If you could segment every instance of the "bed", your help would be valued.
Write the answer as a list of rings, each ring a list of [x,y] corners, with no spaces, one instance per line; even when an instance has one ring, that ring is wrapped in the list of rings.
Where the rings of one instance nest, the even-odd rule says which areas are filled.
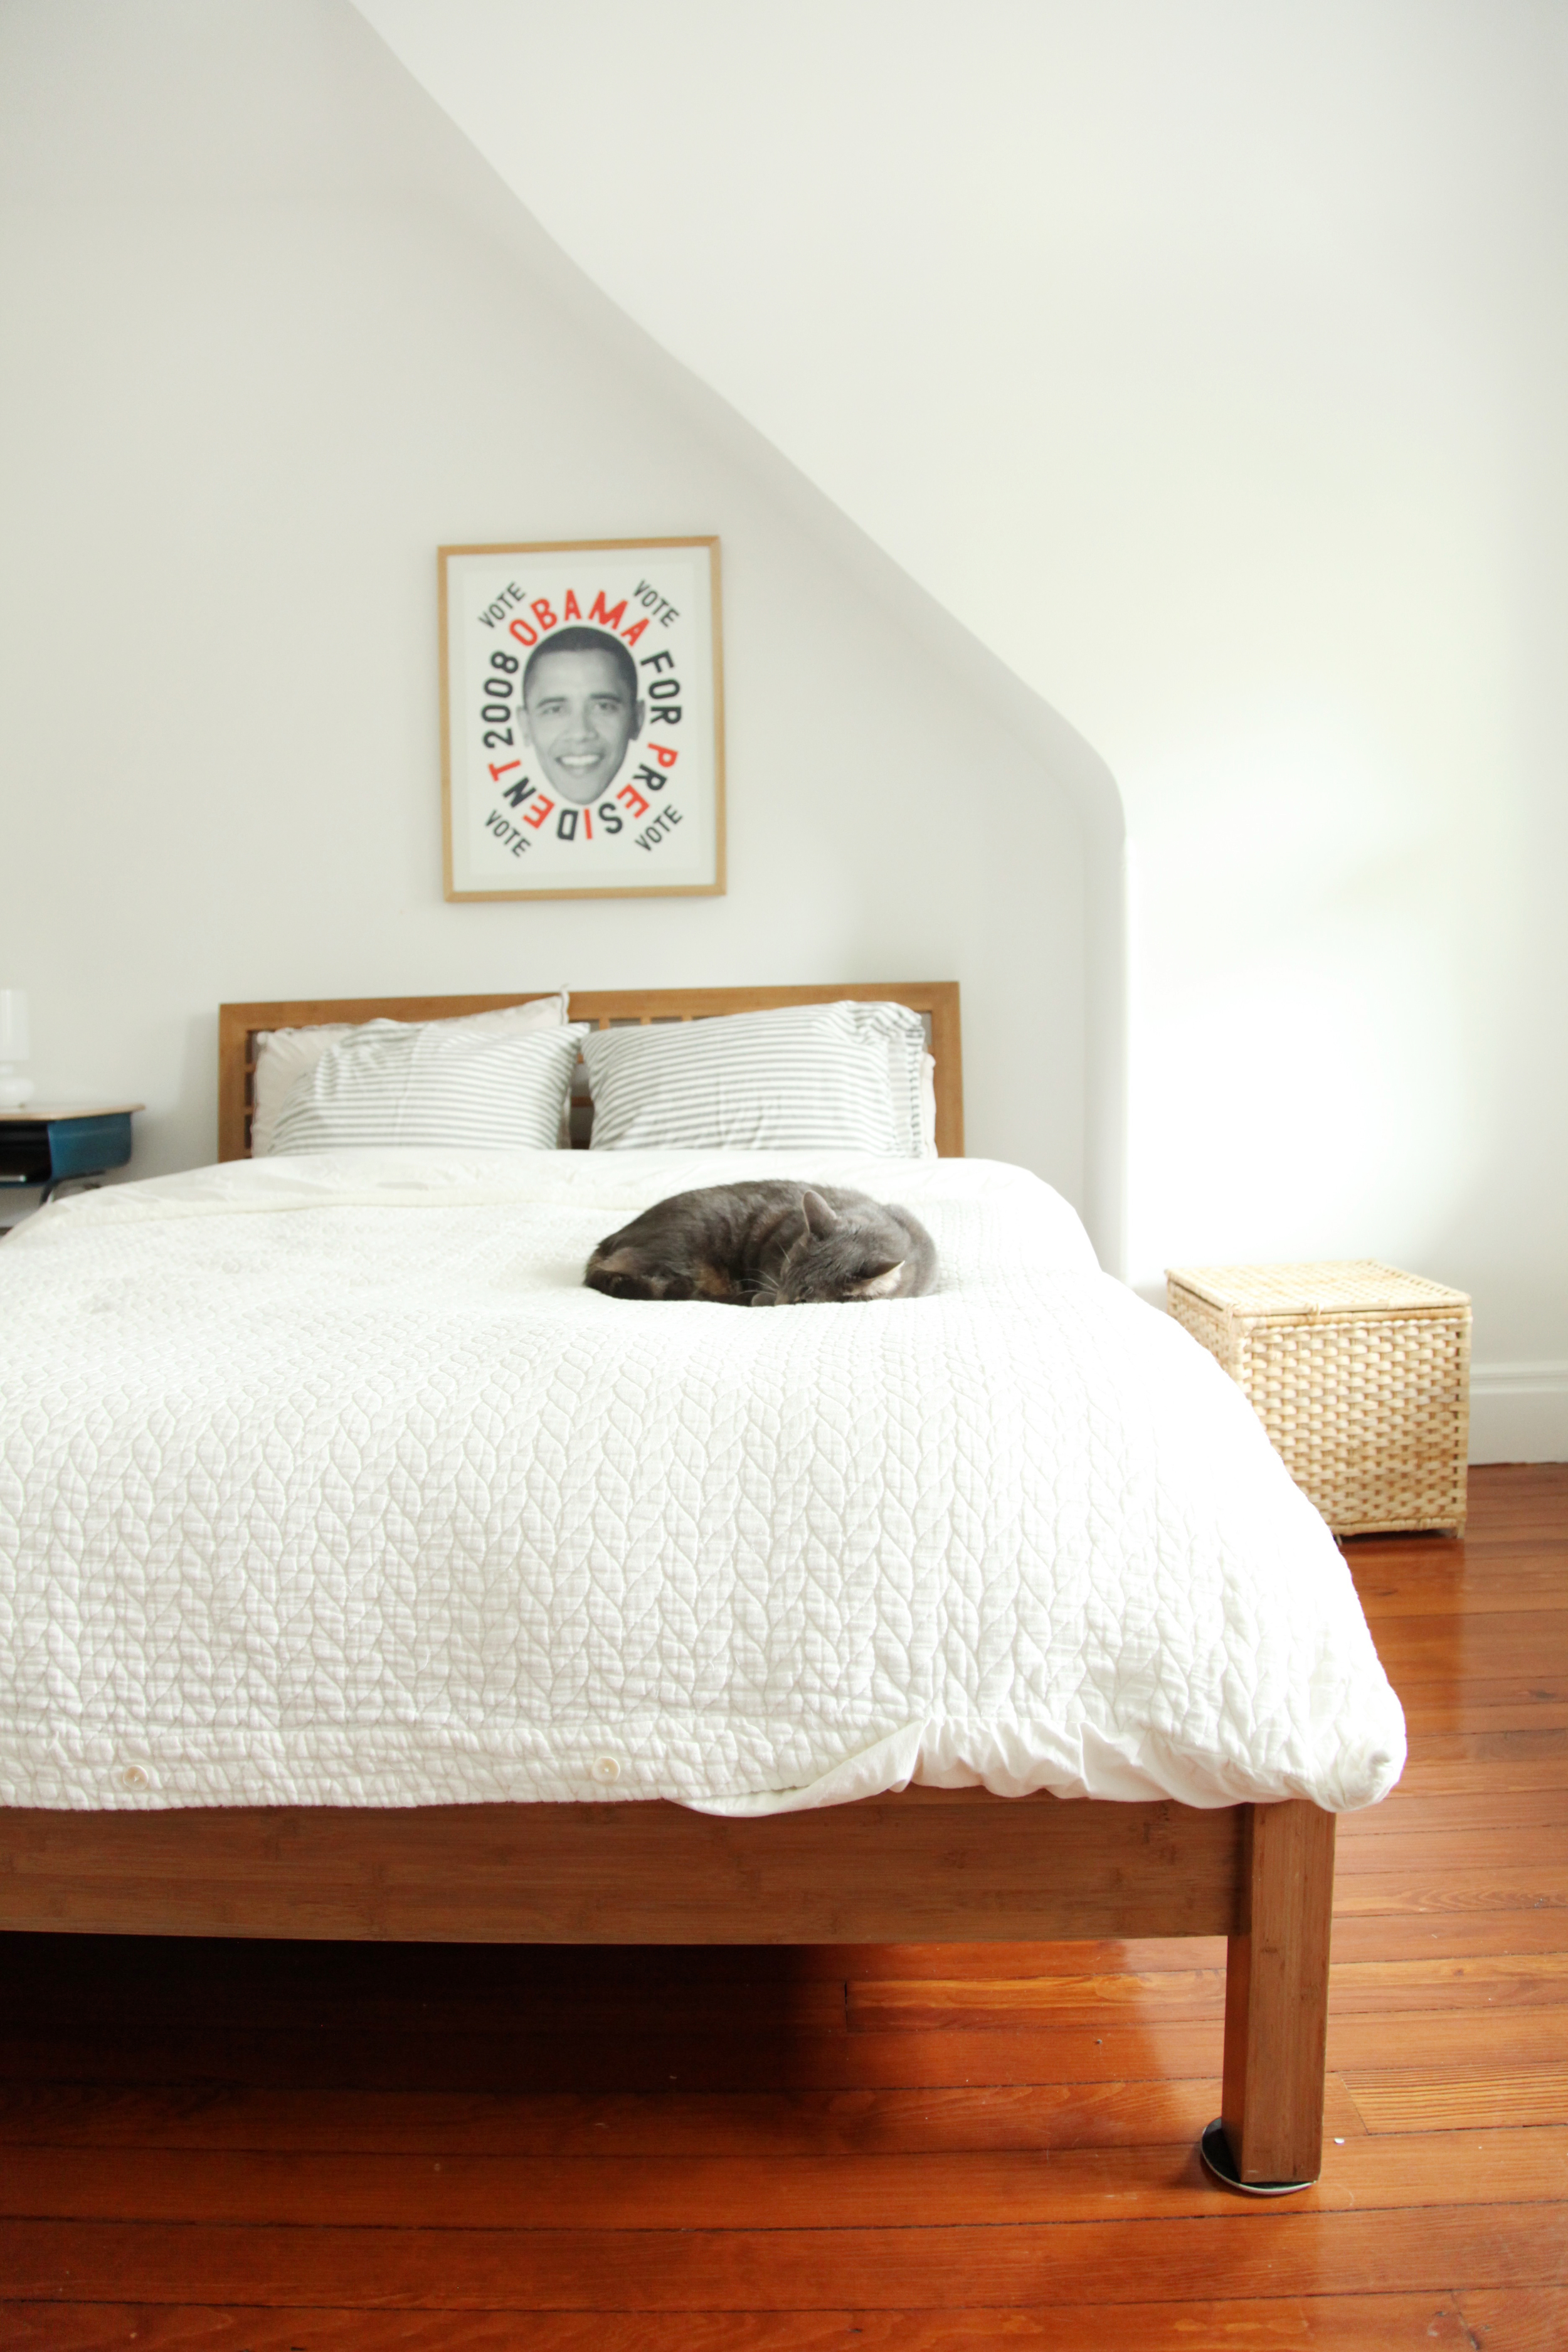
[[[59,1209],[0,1266],[37,1337],[0,1488],[0,1537],[24,1568],[3,1596],[10,1659],[0,1833],[0,1927],[58,1931],[556,1942],[926,1942],[1224,1934],[1228,1939],[1223,2105],[1205,2156],[1241,2188],[1304,2185],[1319,2172],[1335,1811],[1376,1801],[1398,1775],[1404,1731],[1341,1562],[1217,1368],[1095,1269],[1071,1213],[1022,1172],[963,1160],[957,986],[953,984],[572,995],[571,1017],[602,1029],[841,1000],[905,1003],[926,1021],[936,1065],[936,1159],[889,1171],[829,1158],[792,1171],[901,1196],[931,1223],[952,1280],[931,1300],[747,1318],[700,1303],[648,1309],[574,1288],[587,1239],[664,1192],[732,1171],[636,1152],[246,1163],[258,1034],[377,1018],[437,1021],[520,1003],[506,997],[229,1006],[220,1015],[220,1165]],[[620,1715],[573,1700],[548,1727],[509,1722],[516,1629],[463,1568],[494,1558],[500,1494],[510,1559],[543,1558],[587,1636],[549,1668],[587,1692],[614,1666]],[[601,1523],[629,1457],[591,1441],[632,1401],[659,1462],[686,1465],[651,1550]],[[1037,1347],[1056,1348],[1038,1394],[1065,1397],[1061,1460],[1139,1458],[1126,1504],[1057,1468],[1047,1492],[1008,1414]],[[1101,1603],[1107,1560],[1144,1556],[1189,1580],[1193,1620],[1214,1638],[1176,1648],[1135,1582],[1118,1611]],[[247,1568],[215,1633],[154,1570],[174,1553]],[[773,1451],[799,1487],[785,1552],[745,1469],[763,1424],[797,1433]],[[313,1334],[366,1330],[341,1411],[310,1410]],[[952,1575],[954,1527],[969,1560],[1050,1562],[1064,1589],[996,1595]],[[279,1430],[331,1424],[308,1527],[288,1520],[301,1455],[276,1476]],[[1220,1540],[1201,1527],[1211,1427],[1247,1496]],[[405,1591],[389,1575],[351,1624],[340,1591],[397,1547],[422,1572]],[[701,1575],[678,1591],[649,1583],[673,1514]],[[918,1429],[862,1436],[882,1394],[928,1400]],[[189,1401],[222,1394],[232,1428],[215,1468]],[[149,1682],[131,1732],[120,1696],[147,1658],[169,1657],[174,1682]],[[301,1391],[294,1423],[265,1366],[274,1329]],[[516,1487],[463,1453],[489,1424]],[[224,1707],[251,1673],[275,1675],[264,1710]],[[1236,1530],[1257,1528],[1270,1560],[1255,1592]],[[398,1449],[379,1459],[385,1376],[397,1393]],[[1247,1610],[1251,1681],[1225,1646]],[[648,1507],[634,1478],[616,1506],[623,1532]],[[308,1696],[331,1664],[328,1737]],[[1152,1480],[1179,1527],[1146,1523]],[[118,1465],[92,1434],[121,1412]],[[211,1737],[179,1713],[205,1692]],[[439,1527],[418,1523],[429,1495],[447,1496]],[[963,1373],[980,1334],[993,1371]],[[752,1416],[726,1470],[733,1415]],[[89,1348],[100,1394],[79,1395]],[[1076,1630],[1055,1654],[1051,1612]]]

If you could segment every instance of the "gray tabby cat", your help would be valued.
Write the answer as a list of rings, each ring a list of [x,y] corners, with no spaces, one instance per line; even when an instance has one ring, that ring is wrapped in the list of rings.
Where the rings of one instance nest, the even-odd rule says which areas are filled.
[[[584,1275],[585,1285],[613,1297],[643,1299],[706,1299],[749,1307],[914,1297],[931,1289],[936,1269],[935,1248],[924,1226],[903,1207],[880,1204],[856,1190],[758,1180],[691,1191],[658,1202],[595,1246]]]

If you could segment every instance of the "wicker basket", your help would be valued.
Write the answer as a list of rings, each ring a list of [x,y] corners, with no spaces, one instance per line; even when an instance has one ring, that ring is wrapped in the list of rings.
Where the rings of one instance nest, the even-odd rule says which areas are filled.
[[[1296,1481],[1338,1535],[1433,1528],[1463,1534],[1466,1517],[1470,1307],[1468,1296],[1374,1261],[1284,1265],[1173,1268],[1167,1271],[1169,1311],[1243,1387]]]

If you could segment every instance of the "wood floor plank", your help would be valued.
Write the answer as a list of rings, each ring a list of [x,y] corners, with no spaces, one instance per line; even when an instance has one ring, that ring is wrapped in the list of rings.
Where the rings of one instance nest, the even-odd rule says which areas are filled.
[[[1336,1848],[1342,1855],[1351,1846],[1412,1832],[1424,1835],[1568,1826],[1568,1766],[1556,1767],[1555,1780],[1516,1791],[1491,1786],[1462,1793],[1440,1794],[1403,1783],[1383,1804],[1340,1818]]]
[[[1419,1683],[1388,1666],[1389,1674],[1403,1706],[1412,1746],[1421,1749],[1430,1733],[1462,1729],[1473,1733],[1487,1731],[1516,1731],[1531,1728],[1568,1729],[1568,1674],[1489,1677],[1468,1682],[1455,1674]]]
[[[1536,2069],[1505,2075],[1449,2071],[1437,2079],[1425,2068],[1360,2069],[1347,2086],[1368,2131],[1374,2134],[1497,2129],[1510,2126],[1568,2125],[1568,2070]]]
[[[1402,2015],[1415,2004],[1426,2013],[1444,2008],[1499,2010],[1509,2007],[1561,2008],[1568,2000],[1568,1951],[1542,1950],[1520,1955],[1423,1956],[1398,1960],[1340,1963],[1331,1969],[1331,2013],[1344,2016]]]
[[[1568,2343],[1568,2287],[1531,2289],[1467,2289],[1458,2299],[1458,2310],[1476,2352],[1561,2352]]]
[[[1454,1756],[1416,1755],[1408,1760],[1398,1790],[1423,1801],[1430,1796],[1482,1794],[1499,1796],[1568,1788],[1568,1739],[1554,1752],[1517,1756]],[[1350,1822],[1371,1819],[1372,1814],[1342,1817],[1342,1833]]]
[[[1337,1860],[1336,1881],[1350,1878],[1364,1871],[1397,1869],[1406,1863],[1442,1858],[1452,1873],[1489,1872],[1522,1866],[1553,1874],[1568,1895],[1568,1824],[1426,1832],[1415,1824],[1394,1824],[1384,1834],[1347,1839]]]
[[[810,1972],[830,1975],[842,1986],[847,1979],[988,1978],[997,1973],[999,1958],[1006,1955],[1006,1973],[1023,1976],[1070,1976],[1176,1970],[1225,1966],[1226,1945],[1224,1936],[1207,1937],[1163,1937],[1089,1940],[1069,1943],[970,1944],[887,1946],[841,1946],[809,1948],[805,1964]]]
[[[0,2089],[0,2147],[16,2151],[33,2144],[139,2150],[162,2147],[397,2152],[426,2155],[776,2156],[939,2152],[1194,2144],[1221,2106],[1218,2074],[1188,2079],[848,2092],[500,2095],[167,2088],[123,2090],[50,2084]],[[1362,2136],[1366,2128],[1341,2077],[1331,2073],[1326,2083],[1325,2131],[1331,2137]]]
[[[1381,1573],[1365,1572],[1356,1577],[1357,1590],[1369,1620],[1376,1628],[1394,1616],[1433,1614],[1439,1601],[1444,1615],[1507,1614],[1563,1607],[1564,1565],[1568,1563],[1568,1538],[1550,1544],[1538,1538],[1479,1551],[1457,1567],[1440,1584],[1423,1560],[1390,1565]]]
[[[849,2028],[857,2033],[893,2031],[1009,2030],[1051,2022],[1092,2029],[1097,2018],[1120,2024],[1222,2019],[1226,1987],[1223,1969],[1079,1978],[1051,1977],[946,1981],[936,1979],[851,1981],[847,1988]]]
[[[1332,1950],[1335,1959],[1346,1961],[1415,1958],[1426,1953],[1453,1957],[1562,1952],[1568,1948],[1568,1914],[1560,1908],[1534,1907],[1475,1914],[1335,1916]]]
[[[1522,1907],[1568,1909],[1568,1885],[1560,1866],[1530,1863],[1468,1871],[1445,1871],[1440,1850],[1401,1868],[1348,1871],[1336,1877],[1335,1913],[1347,1917],[1399,1913],[1492,1914]]]
[[[1416,1685],[1436,1677],[1477,1685],[1497,1677],[1559,1677],[1568,1665],[1568,1601],[1561,1598],[1553,1607],[1457,1617],[1446,1608],[1426,1612],[1394,1615],[1378,1621],[1376,1638],[1379,1654],[1396,1687],[1401,1675]]]
[[[1097,2016],[1181,2020],[1223,2013],[1225,1979],[1217,1969],[1086,1979],[1055,1978],[851,1982],[847,1989],[850,2028],[858,2032],[907,2028],[926,2031],[971,2028],[982,2021],[995,2029],[1026,2028],[1045,2018],[1088,2024]],[[1398,2015],[1417,2002],[1423,2010],[1568,2005],[1568,1953],[1544,1952],[1532,1955],[1458,1958],[1435,1956],[1391,1961],[1342,1962],[1331,1967],[1330,2015]]]
[[[1513,1727],[1497,1728],[1426,1728],[1412,1750],[1413,1759],[1418,1766],[1426,1763],[1498,1763],[1511,1766],[1527,1762],[1541,1762],[1568,1757],[1568,1727]]]
[[[226,2347],[231,2352],[990,2352],[998,2346],[1064,2348],[1092,2343],[1097,2352],[1475,2352],[1474,2341],[1453,2302],[1436,2293],[1058,2306],[1050,2309],[788,2311],[568,2312],[219,2308],[73,2303],[2,2305],[14,2352],[97,2352],[134,2345],[139,2352],[190,2352],[192,2347]],[[1543,2314],[1553,2291],[1506,2290],[1478,2294],[1478,2305]],[[1558,2349],[1561,2340],[1536,2335],[1517,2341]]]
[[[1135,2210],[1140,2219],[1224,2213],[1234,2201],[1207,2174],[1191,2140],[1182,2146],[949,2155],[533,2157],[449,2156],[146,2149],[128,2167],[118,2149],[36,2147],[16,2152],[0,2175],[0,2212],[5,2219],[449,2231],[815,2231],[1098,2223]],[[1454,2195],[1456,2150],[1445,2133],[1419,2132],[1330,2142],[1321,2179],[1291,2200],[1293,2213],[1443,2205]],[[1467,2201],[1477,2206],[1568,2200],[1568,2126],[1466,2133]]]
[[[1058,2228],[1001,2226],[747,2231],[424,2230],[27,2221],[0,2223],[0,2275],[16,2302],[69,2294],[73,2300],[280,2305],[354,2303],[375,2308],[794,2311],[827,2302],[889,2310],[1146,2300],[1153,2280],[1167,2302],[1227,2297],[1422,2292],[1436,2275],[1486,2287],[1556,2286],[1568,2282],[1568,2250],[1560,2209],[1548,2202],[1283,2214],[1229,2197],[1210,2217],[1088,2222]]]

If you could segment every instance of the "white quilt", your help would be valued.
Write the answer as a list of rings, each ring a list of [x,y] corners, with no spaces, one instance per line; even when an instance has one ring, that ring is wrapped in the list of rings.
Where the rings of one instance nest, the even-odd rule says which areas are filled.
[[[1342,1559],[1237,1388],[1181,1329],[1100,1272],[1074,1213],[1030,1174],[991,1161],[880,1162],[836,1154],[359,1152],[228,1166],[101,1192],[47,1210],[0,1248],[0,1801],[60,1807],[668,1798],[715,1812],[780,1811],[922,1781],[1207,1805],[1300,1795],[1342,1811],[1381,1799],[1402,1768],[1405,1731]],[[768,1310],[614,1301],[580,1286],[591,1244],[668,1192],[739,1174],[798,1174],[905,1201],[929,1223],[942,1257],[940,1291],[918,1301]]]

